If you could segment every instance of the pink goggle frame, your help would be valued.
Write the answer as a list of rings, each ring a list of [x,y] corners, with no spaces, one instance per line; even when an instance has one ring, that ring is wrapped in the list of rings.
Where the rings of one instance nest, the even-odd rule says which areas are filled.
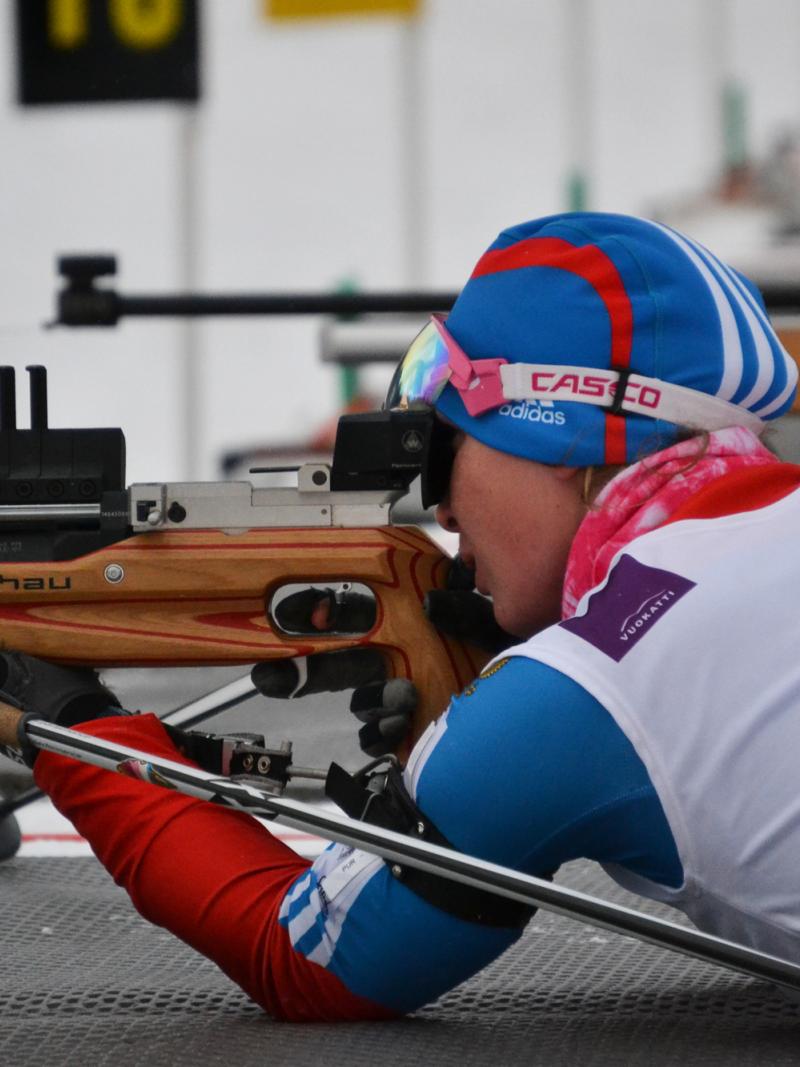
[[[413,407],[419,404],[433,405],[449,382],[458,390],[465,407],[471,416],[477,416],[502,405],[505,401],[499,367],[509,362],[501,358],[470,360],[446,328],[442,315],[435,314],[411,344],[393,379],[386,402],[387,409]]]

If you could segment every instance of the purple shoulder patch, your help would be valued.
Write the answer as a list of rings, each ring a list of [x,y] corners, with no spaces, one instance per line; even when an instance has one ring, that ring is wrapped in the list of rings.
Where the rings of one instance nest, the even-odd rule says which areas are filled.
[[[645,565],[624,553],[611,572],[607,584],[591,595],[585,614],[563,621],[560,625],[586,641],[618,663],[674,604],[697,584],[675,573]]]

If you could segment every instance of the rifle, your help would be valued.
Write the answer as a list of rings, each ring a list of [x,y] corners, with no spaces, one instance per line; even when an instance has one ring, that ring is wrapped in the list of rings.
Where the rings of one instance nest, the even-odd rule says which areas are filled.
[[[97,667],[250,664],[254,662],[364,646],[378,648],[391,675],[413,678],[421,696],[410,743],[484,665],[486,654],[440,635],[427,621],[421,604],[427,591],[445,584],[449,558],[418,528],[391,525],[392,508],[421,476],[423,507],[437,498],[445,481],[446,433],[427,412],[379,412],[341,417],[332,464],[307,463],[296,470],[296,487],[256,488],[249,482],[186,482],[125,485],[125,438],[119,428],[52,429],[48,426],[46,370],[30,366],[31,429],[17,429],[14,368],[0,368],[0,645],[61,663]],[[297,584],[354,583],[368,587],[375,599],[375,622],[363,633],[289,633],[276,622],[274,606],[282,591]]]

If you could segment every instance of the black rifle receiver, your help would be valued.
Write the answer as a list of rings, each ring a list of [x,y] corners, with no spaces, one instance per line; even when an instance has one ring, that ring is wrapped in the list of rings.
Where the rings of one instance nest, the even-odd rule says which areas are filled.
[[[0,560],[12,562],[69,560],[124,538],[128,531],[128,512],[125,479],[125,439],[121,428],[52,429],[48,427],[46,368],[29,365],[31,429],[17,429],[15,372],[13,366],[0,367]]]
[[[330,486],[334,490],[407,490],[419,475],[422,505],[426,508],[439,503],[447,491],[453,459],[453,429],[439,420],[431,408],[405,410],[390,410],[344,415],[338,421]]]
[[[8,366],[0,368],[0,562],[37,562],[73,560],[131,535],[129,501],[125,478],[125,439],[121,428],[52,429],[48,427],[46,368],[30,366],[31,429],[17,429],[15,371]],[[419,475],[423,507],[438,502],[446,490],[451,460],[450,431],[428,411],[385,411],[340,417],[331,473],[332,491],[396,490],[404,493]]]

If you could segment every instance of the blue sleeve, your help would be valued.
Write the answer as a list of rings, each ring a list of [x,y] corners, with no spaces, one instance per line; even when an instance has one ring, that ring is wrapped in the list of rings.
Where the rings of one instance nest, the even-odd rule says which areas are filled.
[[[566,861],[579,857],[619,863],[654,881],[679,886],[683,875],[674,842],[649,776],[630,743],[605,709],[581,687],[553,668],[522,658],[511,658],[452,700],[447,713],[417,746],[406,769],[407,784],[420,807],[454,846],[468,853],[539,875],[549,875]],[[437,997],[481,969],[515,941],[520,931],[468,923],[432,906],[392,877],[385,863],[334,845],[288,895],[280,916],[296,950],[335,973],[351,992],[403,1013]],[[356,872],[342,883],[340,870]]]
[[[537,661],[516,657],[505,661],[451,702],[446,729],[416,777],[416,802],[459,849],[536,874],[552,873],[563,863],[579,857],[621,864],[635,873],[665,885],[679,886],[684,877],[674,841],[649,775],[629,740],[603,706],[578,684],[560,672]]]

